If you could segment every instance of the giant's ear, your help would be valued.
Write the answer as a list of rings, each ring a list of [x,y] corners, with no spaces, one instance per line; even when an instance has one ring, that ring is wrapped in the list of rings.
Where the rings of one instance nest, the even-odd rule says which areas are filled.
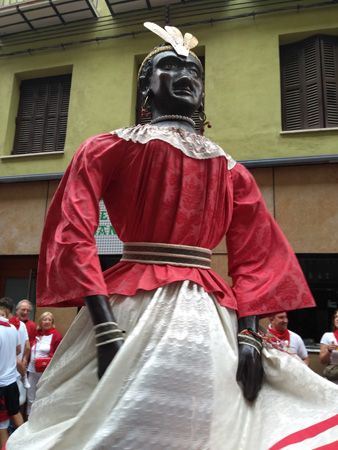
[[[202,98],[201,102],[197,110],[197,111],[202,112],[200,111],[204,111],[204,105],[205,93],[203,90]]]
[[[140,92],[144,98],[148,96],[149,90],[148,81],[146,76],[142,76],[142,74],[139,78],[139,88]]]

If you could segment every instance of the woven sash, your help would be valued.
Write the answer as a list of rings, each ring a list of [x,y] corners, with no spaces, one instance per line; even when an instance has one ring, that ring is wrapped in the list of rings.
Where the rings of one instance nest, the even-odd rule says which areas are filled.
[[[147,264],[158,264],[163,265],[167,264],[171,265],[189,267],[194,267],[210,269],[211,257],[212,251],[205,248],[181,245],[159,243],[137,242],[128,242],[123,244],[123,252],[121,261],[128,262],[135,262]]]

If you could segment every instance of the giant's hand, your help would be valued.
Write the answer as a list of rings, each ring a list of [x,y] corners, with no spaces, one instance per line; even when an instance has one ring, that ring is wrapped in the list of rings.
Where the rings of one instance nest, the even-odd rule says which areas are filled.
[[[263,378],[263,370],[260,352],[251,345],[241,344],[239,347],[239,360],[236,380],[242,382],[244,395],[247,400],[251,401],[255,400],[260,390]],[[250,329],[256,332],[258,331],[258,316],[250,316],[239,319],[239,332],[240,332],[246,329]]]
[[[263,376],[263,371],[261,359],[261,355],[252,347],[244,344],[239,346],[239,361],[236,380],[241,381],[243,386],[243,392],[244,396],[247,400],[251,401],[255,400],[258,394],[261,387]]]
[[[97,347],[98,365],[98,375],[99,379],[102,377],[112,360],[120,348],[123,344],[123,340],[118,340],[118,341]]]
[[[84,299],[94,325],[98,362],[98,377],[101,378],[114,357],[123,344],[123,336],[117,325],[110,307],[108,297],[101,295],[92,295],[94,296],[89,296]]]

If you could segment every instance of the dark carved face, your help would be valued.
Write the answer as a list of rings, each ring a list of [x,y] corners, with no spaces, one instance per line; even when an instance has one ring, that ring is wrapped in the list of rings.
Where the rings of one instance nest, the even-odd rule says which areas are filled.
[[[148,83],[148,95],[151,101],[151,106],[153,117],[157,115],[176,114],[190,116],[199,108],[204,96],[204,88],[201,68],[197,60],[190,54],[186,57],[180,56],[173,51],[164,51],[154,56],[153,63],[153,71]]]

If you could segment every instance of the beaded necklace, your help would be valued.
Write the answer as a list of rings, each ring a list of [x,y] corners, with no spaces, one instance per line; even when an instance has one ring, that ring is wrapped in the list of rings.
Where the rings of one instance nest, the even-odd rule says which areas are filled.
[[[159,122],[168,121],[172,120],[173,121],[184,121],[188,123],[193,127],[195,127],[195,122],[190,118],[186,116],[176,115],[166,115],[155,118],[149,123],[151,124],[155,124]]]

